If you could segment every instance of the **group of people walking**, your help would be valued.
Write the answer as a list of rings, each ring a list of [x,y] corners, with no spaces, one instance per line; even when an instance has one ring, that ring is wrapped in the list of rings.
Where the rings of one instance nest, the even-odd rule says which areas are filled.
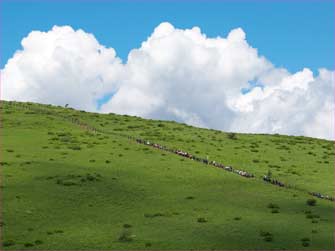
[[[71,117],[61,115],[55,111],[54,116],[60,116],[64,119],[68,120],[74,124],[78,125],[85,129],[94,133],[100,132],[101,133],[114,134],[119,136],[126,137],[131,140],[135,140],[137,143],[147,145],[162,150],[177,154],[177,155],[197,161],[205,164],[214,166],[225,170],[231,172],[235,173],[243,177],[250,178],[256,177],[254,175],[245,171],[236,169],[230,166],[226,166],[222,164],[215,161],[209,161],[208,158],[204,159],[196,156],[184,151],[171,149],[165,146],[155,143],[153,143],[147,140],[139,139],[129,135],[101,130],[82,122],[78,119]],[[23,107],[23,108],[37,112],[50,114],[50,111],[46,111],[42,108],[33,107],[25,104],[16,102],[12,102],[13,105]],[[283,183],[266,175],[264,175],[262,180],[268,183],[282,187],[286,187],[288,188],[292,186],[286,185]],[[307,192],[311,195],[323,199],[334,201],[333,197],[327,195],[323,195],[317,192]]]
[[[321,199],[325,199],[327,200],[334,201],[334,198],[330,196],[326,195],[323,195],[317,192],[309,192],[310,195],[317,197]]]
[[[254,175],[245,171],[234,169],[234,168],[230,166],[226,166],[213,160],[209,162],[208,158],[201,158],[194,155],[185,151],[183,151],[179,149],[171,149],[165,146],[155,143],[150,142],[150,141],[137,138],[136,141],[137,143],[146,145],[151,146],[155,148],[173,153],[174,153],[180,156],[187,158],[209,165],[224,169],[224,170],[235,173],[243,177],[250,178],[256,177]]]
[[[265,175],[263,177],[263,181],[270,183],[274,185],[276,185],[281,187],[285,187],[285,184],[275,179],[271,179],[269,176]]]

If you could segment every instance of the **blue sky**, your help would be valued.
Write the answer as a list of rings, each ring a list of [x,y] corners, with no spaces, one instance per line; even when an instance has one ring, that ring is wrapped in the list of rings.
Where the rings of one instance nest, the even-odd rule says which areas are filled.
[[[211,37],[221,36],[225,37],[230,30],[241,26],[247,35],[248,43],[259,50],[259,53],[267,58],[278,67],[282,66],[293,72],[297,71],[304,67],[308,67],[315,72],[318,68],[323,67],[334,70],[334,1],[328,1],[251,1],[121,1],[26,1],[19,1],[1,0],[1,58],[0,67],[2,68],[7,61],[20,46],[21,39],[33,30],[47,31],[54,25],[70,25],[75,28],[81,28],[88,32],[93,33],[100,43],[115,49],[118,55],[125,61],[130,49],[138,47],[152,32],[157,25],[164,21],[171,22],[176,28],[190,28],[198,25],[204,33]]]

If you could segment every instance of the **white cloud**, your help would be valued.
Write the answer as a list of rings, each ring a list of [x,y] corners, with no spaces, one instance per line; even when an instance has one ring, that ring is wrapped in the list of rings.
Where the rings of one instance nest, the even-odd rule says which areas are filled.
[[[136,115],[148,118],[171,119],[198,126],[232,131],[262,133],[278,133],[310,136],[330,139],[334,139],[333,96],[333,72],[322,68],[316,77],[308,68],[293,74],[284,69],[275,67],[247,43],[244,31],[240,28],[232,30],[226,38],[207,38],[198,27],[183,30],[174,28],[170,23],[162,23],[156,28],[148,39],[142,43],[141,47],[130,52],[126,63],[122,64],[112,48],[107,48],[99,44],[94,36],[81,30],[74,31],[70,26],[55,27],[48,32],[32,32],[22,40],[22,50],[17,52],[8,62],[2,72],[2,99],[43,102],[62,105],[69,103],[74,107],[92,111],[96,110],[96,100],[108,93],[114,92],[112,99],[102,106],[100,111]],[[241,88],[249,88],[252,90],[246,94],[241,93]],[[252,87],[251,82],[259,82],[263,87]]]
[[[32,101],[57,104],[62,105],[69,103],[75,107],[90,110],[95,110],[95,100],[104,93],[113,90],[117,87],[117,80],[121,74],[122,68],[121,61],[116,57],[114,49],[110,48],[106,48],[98,43],[94,36],[81,30],[74,31],[71,27],[67,26],[62,27],[54,26],[51,31],[45,32],[34,31],[22,40],[22,50],[16,52],[14,56],[8,61],[2,73],[2,98],[9,100]]]

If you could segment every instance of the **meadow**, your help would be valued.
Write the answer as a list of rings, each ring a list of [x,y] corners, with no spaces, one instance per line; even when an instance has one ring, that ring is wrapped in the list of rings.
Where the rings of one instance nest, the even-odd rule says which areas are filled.
[[[2,101],[1,106],[1,144],[2,242],[4,250],[50,250],[117,249],[121,250],[138,249],[148,250],[195,249],[245,249],[334,250],[334,202],[309,196],[308,191],[334,196],[334,142],[312,138],[278,135],[238,134],[198,128],[170,121],[150,120],[125,115],[89,113],[72,109],[31,103],[20,104]],[[255,178],[249,179],[163,151],[139,144],[121,135],[128,135],[149,140],[176,149],[181,149],[255,174]],[[263,182],[261,177],[270,172],[277,179],[291,185],[291,189],[282,188]],[[98,129],[97,134],[71,122],[69,118],[77,119]],[[306,202],[313,198],[316,202],[315,206]]]

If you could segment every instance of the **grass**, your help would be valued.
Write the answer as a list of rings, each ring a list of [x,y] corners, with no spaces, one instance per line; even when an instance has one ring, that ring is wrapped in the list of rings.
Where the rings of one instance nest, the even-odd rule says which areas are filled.
[[[315,191],[332,196],[333,184],[333,142],[303,137],[291,137],[279,135],[265,135],[235,134],[232,140],[225,132],[196,128],[173,122],[148,120],[127,116],[88,113],[57,107],[35,104],[30,106],[44,108],[49,114],[29,112],[8,102],[2,102],[1,149],[3,232],[4,250],[91,249],[157,249],[290,249],[331,250],[334,244],[333,236],[334,206],[330,201],[318,199],[314,206],[307,205],[307,200],[312,198],[305,191]],[[91,133],[51,113],[55,112],[62,116],[79,118],[89,124],[110,132],[124,133],[143,138],[174,148],[179,148],[235,167],[256,174],[256,178],[250,179],[187,159],[181,162],[178,156],[141,145],[113,134]],[[270,170],[273,178],[294,185],[296,189],[285,189],[262,182],[260,177]],[[280,213],[271,213],[272,209],[280,211]]]

